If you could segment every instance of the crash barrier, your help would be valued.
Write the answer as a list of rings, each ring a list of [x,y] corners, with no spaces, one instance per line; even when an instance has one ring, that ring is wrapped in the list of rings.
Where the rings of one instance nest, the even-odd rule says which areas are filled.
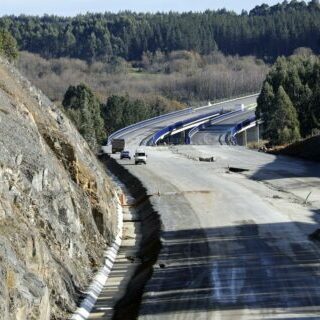
[[[252,123],[257,121],[257,119],[255,115],[239,123],[229,131],[228,135],[228,141],[233,144],[237,144],[236,138],[235,137],[239,132],[240,131],[252,124]],[[227,136],[226,139],[227,141]]]
[[[197,126],[191,130],[190,131],[187,136],[186,139],[186,144],[190,144],[193,136],[194,135],[202,129],[203,129],[207,126],[212,124],[210,123],[212,120],[213,119],[209,119],[207,123]],[[223,119],[232,115],[235,115],[240,113],[243,112],[241,108],[240,110],[237,110],[225,113],[218,116],[214,118],[214,122],[216,122],[219,120],[223,120]]]
[[[169,113],[155,117],[146,120],[130,125],[111,134],[108,138],[107,144],[110,145],[112,140],[116,138],[120,135],[124,133],[128,133],[132,131],[129,129],[135,130],[135,129],[143,127],[155,121],[162,120],[169,118],[173,116],[178,116],[188,114],[193,112],[193,108],[189,108]]]
[[[199,121],[204,121],[207,119],[208,122],[212,120],[212,119],[217,117],[221,114],[220,110],[218,113],[215,109],[215,111],[194,117],[181,121],[179,121],[162,129],[158,131],[151,137],[147,143],[147,145],[152,146],[156,145],[158,141],[165,137],[167,135],[173,132],[183,128],[191,125],[194,124],[194,126],[198,126]],[[188,137],[186,137],[186,142],[188,145]]]

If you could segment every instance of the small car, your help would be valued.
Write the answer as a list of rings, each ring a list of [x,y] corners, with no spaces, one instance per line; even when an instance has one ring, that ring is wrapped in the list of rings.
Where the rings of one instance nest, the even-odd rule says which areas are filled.
[[[120,159],[129,159],[130,161],[131,157],[129,151],[121,151],[120,155]]]
[[[135,163],[136,165],[142,163],[146,164],[147,162],[147,156],[144,150],[140,149],[136,150],[134,157],[135,159]]]

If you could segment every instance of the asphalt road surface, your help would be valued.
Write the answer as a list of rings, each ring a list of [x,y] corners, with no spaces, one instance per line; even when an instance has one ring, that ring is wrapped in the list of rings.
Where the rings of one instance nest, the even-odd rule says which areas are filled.
[[[191,144],[196,145],[207,145],[228,144],[226,138],[231,129],[243,121],[250,118],[250,117],[254,116],[254,110],[248,110],[234,116],[231,115],[225,118],[217,120],[212,120],[211,125],[201,130],[192,136],[191,140]]]
[[[154,272],[145,289],[138,319],[191,319],[253,319],[320,319],[320,256],[319,243],[308,240],[308,235],[319,227],[320,207],[320,165],[291,158],[273,156],[237,147],[208,145],[198,146],[147,147],[148,165],[134,165],[133,161],[118,161],[140,179],[147,189],[152,203],[162,220],[161,238],[163,246]],[[125,136],[129,150],[133,152],[141,140],[153,130],[141,128]],[[216,156],[217,161],[212,163],[198,162],[199,156],[204,157]],[[245,169],[235,174],[227,168]]]

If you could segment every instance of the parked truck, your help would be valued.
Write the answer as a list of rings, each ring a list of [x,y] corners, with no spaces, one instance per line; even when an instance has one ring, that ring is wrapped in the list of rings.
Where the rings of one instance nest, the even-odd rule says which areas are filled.
[[[113,139],[111,143],[112,149],[112,153],[120,152],[124,150],[125,146],[125,140],[123,139]]]

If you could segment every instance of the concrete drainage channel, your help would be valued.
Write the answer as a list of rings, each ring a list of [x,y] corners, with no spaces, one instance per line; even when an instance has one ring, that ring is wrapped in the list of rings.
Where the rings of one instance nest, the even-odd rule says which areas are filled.
[[[124,185],[125,193],[128,192],[129,202],[121,198],[122,206],[118,210],[118,214],[122,222],[118,224],[124,232],[122,237],[122,231],[119,231],[117,238],[114,244],[106,253],[106,263],[94,279],[87,292],[87,296],[71,319],[75,320],[98,319],[132,320],[137,318],[142,297],[145,285],[153,273],[153,266],[156,262],[161,248],[160,235],[161,222],[158,214],[154,211],[148,196],[146,190],[138,179],[131,175],[126,169],[121,166],[112,158],[105,158],[101,160],[116,178]],[[120,248],[121,238],[122,238],[122,245]]]
[[[108,168],[126,187],[130,194],[136,201],[133,205],[136,216],[140,223],[140,234],[141,238],[139,242],[139,248],[137,254],[133,257],[126,257],[138,262],[136,268],[126,286],[125,294],[122,297],[115,305],[112,319],[117,320],[132,320],[137,318],[145,285],[152,275],[154,265],[157,261],[161,246],[160,238],[161,226],[160,216],[154,210],[146,190],[140,181],[132,175],[123,167],[117,163],[114,159],[110,158],[105,161]]]
[[[87,290],[86,295],[80,306],[75,312],[70,319],[73,320],[83,320],[88,319],[93,308],[96,302],[98,297],[102,290],[108,278],[111,271],[119,249],[121,245],[122,240],[123,226],[123,214],[122,207],[118,198],[116,198],[117,204],[117,234],[115,239],[113,242],[104,253],[105,263],[103,267],[99,271],[94,278],[92,282]]]

